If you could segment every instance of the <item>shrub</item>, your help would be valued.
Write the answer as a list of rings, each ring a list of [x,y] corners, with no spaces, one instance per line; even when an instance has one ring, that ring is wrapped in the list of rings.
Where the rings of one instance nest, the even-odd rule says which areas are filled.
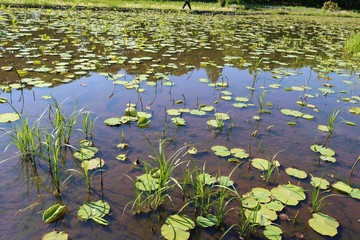
[[[341,9],[338,7],[338,3],[332,2],[331,0],[329,1],[324,2],[324,4],[322,8],[323,10],[330,11],[337,11]]]

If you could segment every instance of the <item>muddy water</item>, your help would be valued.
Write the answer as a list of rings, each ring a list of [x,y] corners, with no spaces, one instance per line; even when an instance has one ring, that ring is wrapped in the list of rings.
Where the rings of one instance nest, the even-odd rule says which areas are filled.
[[[67,232],[74,239],[156,239],[161,237],[160,229],[167,216],[179,210],[183,203],[181,193],[174,191],[175,208],[168,201],[158,212],[136,215],[131,212],[131,202],[135,196],[135,187],[130,179],[144,173],[143,163],[150,161],[148,156],[153,152],[145,136],[156,146],[160,139],[172,139],[165,144],[168,155],[186,144],[196,146],[201,153],[185,157],[201,168],[206,162],[206,173],[227,175],[237,166],[214,154],[210,148],[215,145],[223,145],[229,148],[243,148],[254,157],[270,158],[280,151],[276,158],[281,163],[280,174],[274,173],[268,186],[262,179],[260,171],[249,167],[249,159],[236,169],[231,177],[241,195],[256,187],[272,187],[289,182],[303,186],[307,191],[307,199],[295,207],[287,207],[284,211],[292,220],[297,214],[296,223],[276,220],[283,230],[283,239],[294,239],[294,232],[300,232],[308,239],[326,239],[311,229],[306,222],[311,218],[310,203],[310,177],[304,180],[293,179],[284,172],[286,167],[296,167],[332,183],[338,180],[346,182],[353,164],[359,155],[359,116],[349,113],[350,107],[359,106],[359,72],[358,61],[343,57],[342,46],[345,38],[360,25],[353,19],[329,26],[315,19],[305,20],[290,19],[206,16],[127,13],[76,11],[14,10],[1,11],[2,21],[0,66],[12,66],[10,71],[1,69],[1,95],[12,104],[0,104],[0,113],[12,112],[12,107],[32,121],[40,116],[52,102],[41,97],[51,95],[60,103],[64,112],[70,115],[76,105],[80,108],[85,107],[96,117],[93,143],[99,150],[98,156],[105,160],[104,172],[94,174],[90,196],[82,178],[75,174],[62,185],[61,201],[65,203],[69,211],[60,222],[48,224],[41,222],[41,212],[56,202],[52,192],[44,190],[51,180],[41,168],[34,172],[34,168],[20,160],[15,146],[7,147],[11,140],[5,135],[1,137],[1,150],[7,149],[1,157],[0,184],[1,213],[0,232],[3,239],[37,239],[54,229]],[[322,212],[336,218],[341,225],[336,239],[356,239],[359,234],[359,201],[332,190]],[[166,110],[174,108],[196,109],[202,104],[215,106],[216,112],[228,113],[231,117],[221,131],[208,126],[206,122],[214,116],[214,111],[200,116],[183,113],[187,126],[177,127],[172,124]],[[103,227],[92,221],[80,222],[76,215],[79,207],[85,201],[103,199],[110,204],[109,226]],[[340,109],[336,122],[337,126],[328,146],[335,150],[337,163],[319,161],[319,155],[309,150],[312,144],[322,144],[328,134],[317,129],[318,125],[326,125],[331,112]],[[136,123],[113,127],[105,126],[104,119],[122,116],[128,102],[136,104],[137,110],[152,113],[150,128],[138,128]],[[227,228],[239,220],[233,211],[225,220],[223,229],[205,230],[198,228],[191,232],[191,239],[218,239]],[[309,120],[282,115],[280,109],[292,109],[313,115],[315,119]],[[68,150],[64,162],[64,181],[70,174],[65,169],[76,168],[76,163]],[[260,122],[252,117],[259,116],[259,101],[265,89],[265,107],[271,114],[262,113]],[[241,109],[233,107],[236,97],[246,97],[250,106]],[[351,179],[352,187],[360,188],[360,175],[357,167]],[[80,131],[75,131],[70,143],[76,147],[83,137]],[[129,146],[124,152],[115,146],[123,140],[123,135]],[[129,161],[122,162],[116,159],[117,154],[126,152]],[[182,179],[184,169],[184,165],[176,170],[175,177]],[[229,91],[233,99],[224,101],[222,91]],[[302,101],[316,108],[302,107],[296,101]],[[3,129],[10,129],[15,123],[0,124]],[[15,70],[26,70],[28,75],[19,76]],[[34,80],[41,80],[52,85],[44,86]],[[236,232],[230,232],[227,238],[236,238]],[[344,120],[356,123],[355,127],[345,124]],[[260,231],[255,233],[255,238],[263,239]],[[118,84],[115,80],[125,81],[131,85]],[[132,162],[138,160],[143,164],[136,167]],[[210,83],[224,83],[228,85],[214,86]],[[290,126],[287,122],[296,122],[297,126]],[[335,92],[325,93],[320,88]],[[187,213],[194,214],[190,208]],[[136,88],[145,89],[139,92]]]

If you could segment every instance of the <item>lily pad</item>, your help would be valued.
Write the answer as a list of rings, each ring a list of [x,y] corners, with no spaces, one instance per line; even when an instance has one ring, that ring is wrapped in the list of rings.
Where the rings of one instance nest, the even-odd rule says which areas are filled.
[[[84,160],[81,164],[82,167],[85,168],[85,165],[88,170],[92,170],[103,167],[105,163],[105,161],[103,159],[99,158],[93,158],[95,159],[88,160]]]
[[[296,168],[288,167],[290,168],[286,168],[285,170],[288,175],[301,179],[305,179],[307,177],[307,173],[304,171],[300,170]]]
[[[349,112],[353,114],[360,115],[360,107],[353,107],[349,109]]]
[[[351,197],[356,199],[360,199],[360,189],[356,188],[355,188],[351,191],[350,195]]]
[[[197,180],[207,185],[211,185],[215,183],[217,181],[216,178],[207,173],[202,173],[197,176]]]
[[[333,182],[332,187],[339,191],[349,194],[353,191],[353,188],[351,187],[347,184],[341,181],[339,181],[334,183]]]
[[[5,123],[14,122],[20,119],[20,115],[16,113],[3,113],[5,114],[0,114],[0,123]]]
[[[256,187],[251,190],[252,196],[260,203],[267,203],[271,201],[271,192],[268,190],[264,188],[262,188]]]
[[[89,219],[91,219],[100,224],[104,225],[108,225],[108,223],[103,217],[108,214],[110,210],[110,206],[107,202],[100,200],[92,202],[86,203],[81,206],[80,207],[78,211],[78,216],[81,220],[85,221]]]
[[[161,234],[165,239],[170,240],[187,240],[190,236],[190,232],[182,230],[183,229],[176,228],[170,225],[166,224],[164,224],[161,228]]]
[[[136,188],[142,191],[151,191],[155,190],[159,188],[159,180],[153,177],[151,174],[146,174],[145,172],[145,174],[138,176],[136,181],[135,186]]]
[[[277,226],[273,225],[266,225],[263,233],[266,238],[270,240],[281,240],[282,238],[281,236],[282,232],[281,228]]]
[[[118,117],[111,117],[113,118],[109,118],[104,121],[105,124],[109,126],[118,126],[122,124],[123,124],[122,119]]]
[[[66,212],[66,206],[64,205],[57,204],[53,205],[44,211],[42,218],[43,221],[47,223],[51,223],[56,221],[62,217]]]
[[[146,117],[140,117],[137,123],[138,126],[144,128],[144,127],[148,127],[148,126],[150,122],[150,120]]]
[[[217,223],[217,219],[214,215],[210,214],[205,217],[203,216],[198,216],[196,219],[196,224],[201,227],[206,228],[215,226]]]
[[[46,234],[42,237],[42,240],[68,240],[69,236],[68,234],[62,231],[57,231],[55,230]]]
[[[230,116],[228,114],[224,113],[215,113],[215,116],[217,119],[226,120],[230,119]]]
[[[268,170],[270,166],[270,162],[268,160],[260,158],[255,158],[251,160],[251,164],[253,167],[262,171]]]
[[[192,111],[191,109],[189,113],[193,115],[195,115],[202,116],[206,114],[206,112],[205,111],[193,109]]]
[[[286,205],[295,206],[302,200],[305,200],[306,197],[304,193],[304,189],[298,186],[292,184],[288,184],[286,185],[280,185],[272,189],[271,192],[274,198],[278,200]]]
[[[246,152],[244,149],[240,148],[234,148],[230,150],[230,153],[235,157],[240,159],[244,159],[249,157],[249,154],[247,153]]]
[[[117,160],[123,161],[127,160],[127,158],[126,154],[118,154],[116,157]]]
[[[229,156],[231,154],[227,147],[219,145],[217,145],[212,147],[211,148],[211,149],[216,155],[224,157]]]
[[[81,147],[78,151],[73,154],[74,157],[80,160],[87,160],[93,158],[98,151],[98,149],[94,147]]]
[[[177,117],[173,117],[172,119],[171,117],[171,121],[172,121],[174,125],[179,126],[186,126],[186,122],[184,118]]]
[[[312,177],[311,180],[311,185],[315,187],[319,187],[321,189],[327,189],[329,187],[330,183],[325,179],[317,177]]]
[[[332,237],[336,235],[338,233],[337,228],[339,227],[339,223],[333,218],[325,214],[319,212],[313,214],[312,217],[308,222],[311,228],[315,230],[317,232],[323,235]]]
[[[234,183],[235,182],[231,180],[229,176],[219,176],[221,177],[217,178],[217,181],[220,185],[228,187],[232,186]]]

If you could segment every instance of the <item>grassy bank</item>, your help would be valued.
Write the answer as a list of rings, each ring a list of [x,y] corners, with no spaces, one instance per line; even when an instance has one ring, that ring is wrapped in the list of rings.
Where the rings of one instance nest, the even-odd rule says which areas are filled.
[[[360,18],[360,11],[349,11],[341,10],[333,12],[322,10],[324,9],[301,7],[278,6],[260,5],[254,5],[250,4],[242,5],[227,5],[221,8],[219,3],[210,3],[192,2],[191,4],[193,12],[217,12],[246,14],[253,13],[288,15],[310,16],[333,17],[345,17]],[[176,2],[165,2],[146,0],[67,0],[58,0],[49,2],[48,0],[0,0],[0,4],[5,5],[9,5],[41,6],[58,6],[79,7],[77,6],[86,7],[100,7],[122,9],[152,9],[176,11],[181,10],[184,1],[180,0]]]

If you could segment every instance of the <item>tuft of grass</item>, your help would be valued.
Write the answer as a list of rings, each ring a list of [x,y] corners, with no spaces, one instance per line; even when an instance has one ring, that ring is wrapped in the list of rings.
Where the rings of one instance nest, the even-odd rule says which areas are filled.
[[[356,57],[360,57],[360,32],[359,32],[352,34],[346,41],[344,46],[344,50],[346,54],[352,55]]]

